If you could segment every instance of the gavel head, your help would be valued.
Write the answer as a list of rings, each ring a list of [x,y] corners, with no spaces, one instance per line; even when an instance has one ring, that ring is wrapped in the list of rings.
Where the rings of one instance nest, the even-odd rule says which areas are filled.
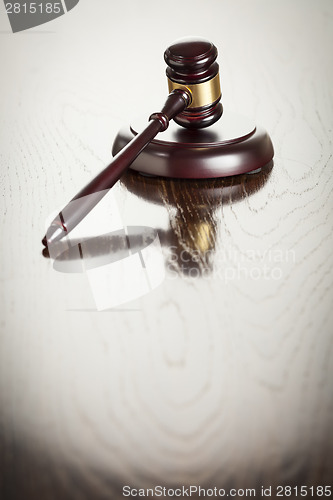
[[[206,127],[217,121],[221,116],[223,112],[223,108],[220,102],[221,96],[221,92],[219,76],[219,67],[216,61],[218,52],[216,47],[210,42],[204,39],[196,38],[186,38],[175,42],[165,51],[164,56],[166,62],[168,66],[166,72],[168,79],[169,90],[170,92],[178,88],[187,90],[191,94],[192,100],[190,105],[174,119],[178,124],[187,128],[197,129]]]

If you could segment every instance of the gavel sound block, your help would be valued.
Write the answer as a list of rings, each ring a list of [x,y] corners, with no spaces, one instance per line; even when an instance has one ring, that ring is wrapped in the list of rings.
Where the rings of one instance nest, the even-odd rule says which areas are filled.
[[[218,49],[211,43],[203,39],[184,39],[174,43],[165,52],[164,57],[167,64],[166,72],[170,91],[184,91],[190,98],[190,102],[182,112],[175,116],[173,122],[165,121],[165,130],[150,142],[131,165],[131,168],[145,174],[178,178],[209,178],[229,176],[252,171],[265,166],[273,157],[274,153],[272,143],[269,136],[265,130],[257,126],[249,119],[222,109],[219,73],[219,67],[216,61]],[[142,117],[120,131],[114,141],[111,154],[115,155],[147,126],[147,117]],[[155,118],[157,113],[150,117]]]

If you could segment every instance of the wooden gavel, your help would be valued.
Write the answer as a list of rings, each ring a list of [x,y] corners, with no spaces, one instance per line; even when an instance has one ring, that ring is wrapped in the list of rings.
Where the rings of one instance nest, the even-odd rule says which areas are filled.
[[[144,158],[142,172],[171,177],[196,178],[222,177],[247,172],[263,166],[273,158],[273,149],[269,136],[264,131],[236,117],[236,126],[223,116],[223,130],[220,125],[215,132],[214,125],[223,113],[218,65],[216,61],[218,51],[210,41],[200,39],[183,39],[172,44],[165,52],[164,57],[167,64],[167,74],[170,93],[161,111],[151,114],[148,122],[140,133],[130,129],[130,134],[125,137],[118,133],[113,150],[116,154],[111,163],[74,197],[53,221],[42,241],[45,246],[59,241],[73,229],[92,209],[118,180],[126,169],[133,164],[143,150],[149,151],[150,143],[154,147],[150,156],[151,171],[145,171],[146,163]],[[167,130],[172,119],[184,128],[183,132],[188,134],[184,139],[177,136],[171,141],[152,141],[157,134]],[[203,130],[212,125],[213,132],[207,135]]]
[[[54,220],[42,241],[44,245],[49,245],[58,241],[72,230],[93,208],[113,185],[118,181],[122,174],[131,164],[145,147],[151,142],[158,133],[164,131],[168,128],[170,120],[174,119],[178,124],[188,128],[195,129],[206,127],[218,120],[222,116],[223,109],[220,102],[221,94],[219,76],[219,67],[216,61],[217,55],[217,48],[211,43],[202,39],[188,39],[174,43],[166,50],[164,56],[168,66],[167,73],[170,93],[161,111],[150,115],[147,127],[116,155],[110,164],[76,195]],[[83,199],[79,204],[74,202]]]

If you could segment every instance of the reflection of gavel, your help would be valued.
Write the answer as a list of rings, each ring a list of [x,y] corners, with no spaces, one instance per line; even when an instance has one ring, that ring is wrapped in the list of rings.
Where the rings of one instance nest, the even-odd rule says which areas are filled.
[[[213,269],[216,251],[223,252],[223,240],[216,235],[220,230],[221,217],[220,213],[223,206],[247,200],[255,193],[264,187],[270,177],[273,161],[252,173],[219,179],[205,179],[197,180],[169,179],[144,177],[130,170],[123,175],[120,181],[128,191],[151,204],[156,204],[167,209],[170,215],[168,229],[157,228],[161,245],[167,249],[165,256],[166,266],[170,271],[194,277],[210,274]],[[219,248],[215,248],[217,243]]]
[[[123,175],[120,181],[128,191],[150,203],[172,208],[172,215],[169,219],[168,229],[141,227],[137,226],[100,235],[96,237],[71,239],[70,246],[62,240],[52,248],[53,268],[61,272],[81,272],[116,262],[125,258],[130,254],[145,250],[154,240],[157,233],[162,247],[167,249],[164,256],[166,268],[173,273],[179,273],[190,277],[207,276],[213,269],[215,258],[217,240],[221,245],[221,240],[217,236],[220,216],[215,213],[223,205],[234,204],[249,197],[263,187],[270,177],[273,162],[269,162],[266,166],[249,175],[245,174],[221,179],[189,180],[178,179],[148,178],[129,170]],[[43,253],[44,257],[50,257],[49,248],[44,248]],[[223,252],[223,243],[218,249]],[[106,212],[104,220],[109,220]]]
[[[221,94],[217,61],[217,48],[211,43],[202,39],[187,39],[175,43],[166,50],[165,59],[168,65],[167,72],[170,93],[162,110],[150,116],[149,123],[141,133],[133,133],[129,139],[124,139],[126,143],[117,146],[118,151],[112,162],[84,188],[80,191],[52,222],[43,240],[43,245],[49,245],[60,240],[74,228],[92,209],[102,198],[159,132],[165,131],[169,125],[169,121],[173,119],[192,133],[190,141],[199,141],[204,147],[204,157],[201,161],[209,166],[207,172],[199,173],[197,177],[217,177],[252,170],[261,166],[270,161],[273,155],[273,150],[267,134],[256,134],[255,126],[231,138],[224,138],[220,141],[211,142],[198,130],[214,124],[221,117],[223,109],[220,102]],[[221,155],[221,148],[227,150],[228,168],[217,172],[209,167],[212,158]],[[175,144],[162,143],[162,150],[152,154],[159,158],[165,155],[165,148],[173,152]],[[243,163],[249,160],[249,164],[239,169],[237,162],[229,158],[238,155]],[[174,176],[195,177],[195,171],[187,175],[183,168]],[[256,158],[258,165],[254,163],[254,149],[260,149],[260,154]],[[194,153],[200,157],[201,149],[194,143]],[[178,140],[178,150],[183,148],[183,142]],[[164,172],[153,172],[158,175],[170,175]],[[187,159],[192,162],[190,150]]]

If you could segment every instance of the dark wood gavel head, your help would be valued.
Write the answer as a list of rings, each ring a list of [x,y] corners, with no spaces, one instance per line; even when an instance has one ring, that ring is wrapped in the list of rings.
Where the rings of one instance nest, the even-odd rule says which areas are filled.
[[[175,42],[165,50],[164,57],[168,67],[166,71],[168,79],[169,91],[171,92],[176,89],[183,89],[189,92],[192,98],[191,103],[187,108],[174,119],[178,124],[184,127],[195,129],[207,127],[217,121],[221,116],[223,112],[223,108],[220,102],[221,96],[221,92],[219,74],[219,67],[216,61],[218,53],[217,48],[210,42],[204,39],[198,38],[185,38]]]

